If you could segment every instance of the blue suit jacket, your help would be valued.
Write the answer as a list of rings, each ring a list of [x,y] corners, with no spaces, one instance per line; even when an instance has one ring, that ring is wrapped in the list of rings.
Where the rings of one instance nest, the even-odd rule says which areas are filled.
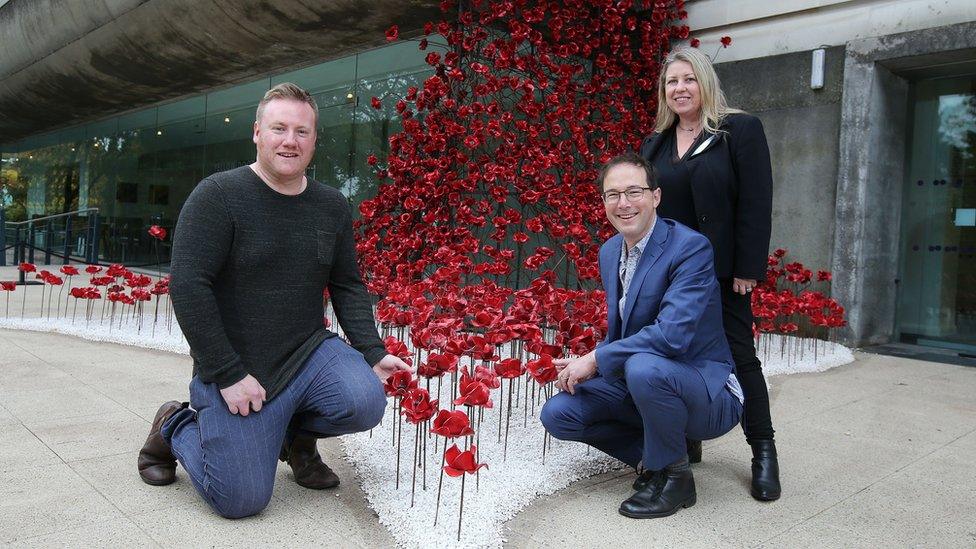
[[[619,273],[622,236],[618,234],[608,240],[601,248],[599,257],[600,269],[608,304],[608,331],[606,339],[596,347],[596,359],[599,373],[610,380],[623,376],[627,360],[637,353],[647,353],[661,356],[694,367],[702,376],[711,399],[723,390],[734,365],[723,328],[720,291],[714,272],[712,247],[705,236],[672,220],[659,217],[638,264],[629,289],[622,321],[618,305],[622,292]]]

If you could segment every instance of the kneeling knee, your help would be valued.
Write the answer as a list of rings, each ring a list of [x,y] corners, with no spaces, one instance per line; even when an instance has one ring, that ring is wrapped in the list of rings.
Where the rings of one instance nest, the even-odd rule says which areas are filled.
[[[381,398],[372,398],[367,400],[361,408],[355,415],[353,419],[357,431],[367,431],[377,426],[380,422],[385,412],[387,402],[386,402],[385,395]]]
[[[266,508],[271,499],[272,490],[270,488],[259,493],[232,493],[219,498],[214,498],[211,505],[215,512],[221,516],[228,519],[238,519],[256,515]]]
[[[571,423],[570,419],[560,401],[564,395],[556,395],[545,403],[540,412],[540,420],[546,430],[553,436],[560,439],[567,439],[573,430],[570,427]]]

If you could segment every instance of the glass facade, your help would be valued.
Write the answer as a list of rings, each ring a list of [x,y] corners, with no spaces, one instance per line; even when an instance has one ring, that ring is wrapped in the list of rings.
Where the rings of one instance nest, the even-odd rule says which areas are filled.
[[[394,109],[395,100],[405,96],[408,86],[417,86],[433,72],[414,42],[403,42],[228,88],[0,146],[0,202],[8,221],[20,221],[87,208],[97,208],[101,221],[99,244],[101,261],[137,265],[157,262],[147,230],[154,223],[171,229],[188,194],[204,176],[254,162],[255,148],[251,138],[256,105],[267,89],[281,82],[295,82],[312,93],[320,107],[316,153],[307,175],[339,189],[355,204],[373,193],[376,182],[365,159],[371,152],[382,157],[388,150],[388,136],[400,130],[400,120]],[[384,99],[380,111],[369,104],[372,96]],[[162,261],[167,263],[168,247],[164,246]]]
[[[901,269],[898,311],[898,325],[902,341],[976,352],[976,75],[962,77],[930,79],[915,83],[912,92],[912,131],[908,153],[907,174],[903,195]]]

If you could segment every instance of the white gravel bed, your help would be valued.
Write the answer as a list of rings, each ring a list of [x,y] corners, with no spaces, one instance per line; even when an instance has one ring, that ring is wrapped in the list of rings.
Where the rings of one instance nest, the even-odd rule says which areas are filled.
[[[507,457],[503,457],[503,445],[498,440],[501,413],[503,441],[508,397],[508,380],[491,394],[495,409],[485,410],[479,431],[478,460],[489,465],[476,476],[466,475],[460,542],[458,528],[461,479],[444,475],[437,526],[434,521],[444,437],[427,435],[426,490],[423,486],[423,468],[419,465],[412,507],[411,503],[413,452],[417,427],[397,419],[392,399],[382,424],[371,432],[341,437],[346,456],[358,471],[367,500],[399,545],[406,547],[500,547],[503,543],[503,524],[534,499],[555,492],[577,480],[624,466],[620,463],[581,444],[558,441],[550,437],[543,462],[543,429],[537,417],[542,400],[530,401],[527,419],[525,411],[525,380],[518,380],[518,406],[513,406],[508,431]],[[75,319],[0,317],[0,328],[60,333],[89,340],[155,349],[187,355],[190,349],[174,320],[170,331],[162,314],[153,334],[153,310],[148,306],[140,330],[134,318],[128,317],[120,327],[118,316],[112,327],[96,318],[86,323],[82,312]],[[757,347],[766,376],[823,371],[854,360],[851,351],[841,344],[794,337],[764,334]],[[396,447],[393,441],[394,425],[401,425],[399,489],[396,485]],[[441,408],[450,408],[448,377],[442,387]],[[437,398],[436,380],[432,381],[431,398]],[[529,385],[535,393],[538,385],[533,381]],[[463,451],[464,439],[456,440]]]

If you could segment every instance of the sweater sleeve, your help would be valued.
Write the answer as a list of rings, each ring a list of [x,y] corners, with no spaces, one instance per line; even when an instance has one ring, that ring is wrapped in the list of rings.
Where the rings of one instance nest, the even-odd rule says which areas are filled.
[[[735,206],[734,251],[733,277],[761,280],[765,278],[771,230],[772,184],[770,155],[761,120],[753,116],[741,116],[742,120],[732,136],[734,161],[736,169],[738,196]]]
[[[217,383],[220,388],[225,388],[241,380],[247,375],[240,357],[231,345],[224,328],[214,291],[214,283],[232,249],[234,237],[234,225],[221,196],[221,190],[216,182],[206,179],[197,185],[183,206],[174,232],[170,289],[175,315],[192,351],[197,371],[202,381]]]
[[[387,354],[386,349],[377,332],[371,301],[360,275],[356,258],[351,215],[348,204],[343,203],[343,220],[341,229],[336,236],[334,260],[328,285],[330,297],[339,322],[345,334],[354,348],[363,354],[366,360],[371,366],[376,364]]]

